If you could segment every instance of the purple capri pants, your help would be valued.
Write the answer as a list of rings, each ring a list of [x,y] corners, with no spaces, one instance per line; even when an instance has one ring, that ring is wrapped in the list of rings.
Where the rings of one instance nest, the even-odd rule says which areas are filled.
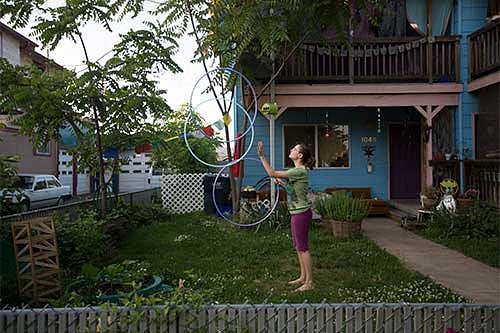
[[[291,225],[292,237],[294,246],[297,251],[304,252],[308,250],[308,238],[309,228],[311,224],[312,218],[312,211],[313,210],[309,209],[303,213],[295,214],[291,215]]]

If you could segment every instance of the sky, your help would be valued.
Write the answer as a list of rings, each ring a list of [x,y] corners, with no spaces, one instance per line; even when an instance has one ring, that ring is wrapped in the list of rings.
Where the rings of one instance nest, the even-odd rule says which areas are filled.
[[[183,72],[175,74],[165,71],[159,75],[160,88],[167,90],[166,99],[172,109],[178,110],[182,104],[188,102],[195,83],[204,75],[204,69],[202,63],[191,63],[196,47],[195,37],[185,36],[179,40],[179,49],[172,59],[182,68]],[[104,63],[112,54],[107,54],[119,40],[119,35],[127,32],[132,29],[142,28],[144,20],[156,19],[146,12],[133,19],[128,17],[117,23],[112,23],[112,33],[95,23],[89,23],[81,30],[91,62],[102,59],[98,62]],[[60,42],[56,49],[49,52],[38,47],[37,51],[53,60],[66,68],[77,72],[84,69],[84,53],[80,44],[75,44],[70,38]],[[42,44],[32,35],[31,23],[28,27],[15,29],[20,33],[37,43]],[[150,10],[154,9],[155,4],[146,2],[146,9]],[[208,109],[212,109],[207,101],[202,107]],[[219,114],[209,115],[209,118],[219,118]],[[0,19],[4,23],[9,25],[6,19]],[[57,4],[58,0],[54,0],[52,4]]]
[[[166,101],[172,109],[179,110],[182,103],[189,102],[191,94],[198,80],[202,80],[197,87],[193,96],[197,100],[192,104],[200,105],[196,110],[205,120],[205,124],[211,124],[222,118],[221,114],[212,98],[199,95],[200,88],[203,84],[204,69],[202,63],[192,63],[196,46],[195,37],[185,36],[178,40],[179,46],[178,51],[173,57],[174,61],[182,68],[183,72],[175,74],[165,71],[158,75],[160,89],[166,90]],[[103,64],[110,57],[113,46],[120,40],[119,35],[127,32],[132,29],[142,29],[144,20],[152,20],[156,19],[147,13],[143,13],[134,19],[127,17],[117,23],[112,23],[112,32],[108,31],[99,25],[91,22],[84,26],[81,31],[91,61],[98,61]],[[47,57],[66,68],[78,72],[85,69],[84,60],[84,53],[80,44],[75,44],[71,39],[65,39],[60,42],[55,50],[49,52],[38,47],[37,51]],[[27,27],[15,29],[20,33],[37,43],[42,45],[33,34],[30,23]],[[154,9],[154,4],[146,2],[146,9],[150,10]],[[235,136],[230,129],[230,140]],[[6,19],[1,19],[3,23],[9,25]],[[230,116],[234,119],[234,115]]]

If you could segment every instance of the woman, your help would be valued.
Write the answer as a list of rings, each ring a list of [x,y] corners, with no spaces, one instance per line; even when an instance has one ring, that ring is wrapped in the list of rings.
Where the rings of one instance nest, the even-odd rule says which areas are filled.
[[[288,196],[288,207],[291,217],[291,226],[293,242],[296,250],[300,266],[300,277],[289,282],[290,285],[298,285],[303,284],[295,291],[304,291],[313,289],[312,264],[312,260],[308,248],[308,235],[309,229],[312,219],[312,212],[307,197],[309,182],[307,168],[312,169],[314,161],[308,148],[303,144],[296,144],[290,151],[289,157],[293,162],[295,167],[285,171],[277,171],[272,168],[267,161],[264,155],[264,148],[263,143],[258,141],[258,155],[268,175],[277,179],[276,181],[281,183],[280,178],[285,178],[289,180],[286,189]]]

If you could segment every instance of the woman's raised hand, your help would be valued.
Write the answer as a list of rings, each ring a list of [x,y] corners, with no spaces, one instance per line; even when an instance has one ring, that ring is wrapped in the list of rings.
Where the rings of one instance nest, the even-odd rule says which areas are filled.
[[[259,141],[257,147],[257,152],[259,157],[264,157],[264,146],[262,141]]]

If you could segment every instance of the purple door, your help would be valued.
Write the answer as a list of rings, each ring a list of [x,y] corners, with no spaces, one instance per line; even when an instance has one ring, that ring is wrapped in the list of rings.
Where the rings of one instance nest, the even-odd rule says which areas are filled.
[[[390,158],[390,193],[391,199],[407,199],[419,197],[421,183],[420,168],[420,126],[416,124],[399,124],[395,125],[391,125],[389,130]]]

